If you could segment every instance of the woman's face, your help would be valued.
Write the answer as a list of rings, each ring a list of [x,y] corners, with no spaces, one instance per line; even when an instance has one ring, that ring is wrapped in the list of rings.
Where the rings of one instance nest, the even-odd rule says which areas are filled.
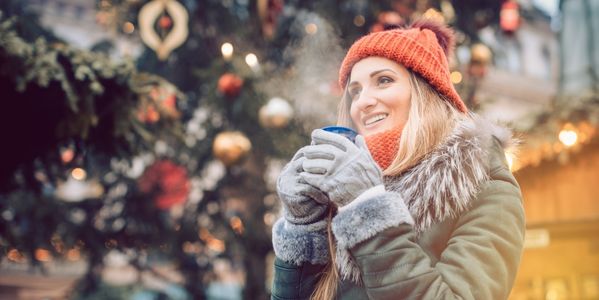
[[[347,90],[351,99],[350,116],[360,134],[366,136],[388,130],[405,124],[408,118],[411,99],[411,89],[409,77],[409,73],[406,68],[395,62],[381,57],[369,57],[361,60],[353,66],[350,76],[350,82]]]

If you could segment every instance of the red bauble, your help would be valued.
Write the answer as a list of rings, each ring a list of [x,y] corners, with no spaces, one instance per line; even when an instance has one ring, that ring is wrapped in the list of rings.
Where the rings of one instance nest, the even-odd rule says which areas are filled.
[[[500,13],[500,26],[504,32],[509,34],[513,33],[517,30],[520,25],[520,21],[519,6],[517,2],[509,0],[503,3]]]
[[[145,170],[141,177],[138,180],[138,187],[141,192],[153,195],[156,207],[162,210],[166,210],[175,205],[183,203],[186,201],[190,188],[190,182],[185,168],[174,163],[168,160],[161,160],[156,162]]]
[[[159,18],[158,25],[163,29],[167,29],[171,27],[172,23],[173,23],[171,18],[165,15]]]
[[[231,73],[224,73],[218,81],[218,91],[227,96],[228,97],[235,97],[239,95],[243,84],[243,79],[236,75]]]
[[[377,19],[378,22],[372,25],[369,32],[379,32],[385,30],[386,27],[391,26],[395,26],[400,27],[404,25],[405,23],[404,19],[397,12],[389,11],[380,12]]]

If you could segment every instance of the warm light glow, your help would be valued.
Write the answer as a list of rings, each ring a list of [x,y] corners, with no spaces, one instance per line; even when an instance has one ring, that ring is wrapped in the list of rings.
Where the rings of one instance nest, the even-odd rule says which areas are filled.
[[[35,252],[35,256],[36,260],[44,262],[48,262],[52,260],[52,257],[50,251],[41,248],[37,248]]]
[[[355,26],[360,27],[364,25],[365,23],[365,17],[362,15],[358,15],[354,18],[353,22]]]
[[[563,129],[559,134],[559,139],[566,147],[570,147],[576,144],[578,137],[576,132],[572,130],[567,129]]]
[[[317,33],[318,29],[317,25],[313,23],[310,23],[305,26],[305,31],[309,34],[313,35]]]
[[[444,23],[445,22],[445,18],[444,17],[440,12],[432,8],[429,8],[423,15],[424,18],[431,19]]]
[[[130,22],[125,22],[123,26],[123,32],[129,34],[133,33],[135,29],[135,26]]]
[[[451,71],[450,77],[451,81],[453,84],[457,84],[461,83],[461,82],[463,78],[462,74],[458,71],[453,71],[452,73]]]
[[[81,168],[76,168],[74,169],[73,169],[71,174],[74,179],[79,180],[84,180],[86,177],[86,171]]]
[[[243,234],[244,230],[244,226],[243,223],[239,217],[235,216],[230,219],[230,224],[232,229],[238,234]]]
[[[254,68],[258,66],[258,59],[256,55],[252,53],[250,53],[246,55],[245,60],[248,65],[252,68]]]
[[[231,43],[225,42],[227,43],[222,44],[221,49],[222,54],[225,60],[227,60],[231,59],[232,56],[234,51],[233,45]]]
[[[81,254],[79,250],[77,249],[72,249],[67,252],[67,259],[71,261],[76,261],[80,260],[81,256]]]
[[[25,261],[25,257],[17,250],[16,249],[12,249],[8,252],[7,257],[8,259],[12,261],[21,263]]]
[[[67,148],[61,152],[61,159],[65,164],[68,163],[73,160],[75,153],[73,149]]]
[[[182,247],[184,252],[188,254],[196,254],[200,253],[202,248],[199,242],[195,242],[193,243],[189,241],[187,241],[183,243]]]
[[[207,230],[203,228],[200,230],[199,237],[204,241],[205,241],[208,248],[216,252],[222,252],[226,249],[225,244],[222,240],[220,240],[215,237]]]
[[[508,152],[505,152],[505,156],[510,170],[512,170],[514,164],[515,158],[515,157],[512,153]]]
[[[271,213],[265,213],[263,219],[264,219],[264,223],[269,226],[272,226],[276,220],[276,218],[275,214]]]

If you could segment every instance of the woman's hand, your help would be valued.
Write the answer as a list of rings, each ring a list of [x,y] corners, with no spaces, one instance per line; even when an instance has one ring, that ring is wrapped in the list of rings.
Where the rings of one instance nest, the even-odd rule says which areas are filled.
[[[300,175],[307,183],[328,194],[329,199],[339,206],[343,206],[351,202],[367,190],[384,183],[382,172],[372,157],[362,135],[356,137],[355,144],[345,137],[337,134],[318,129],[312,132],[313,145],[302,148],[304,158],[302,166],[304,171]]]
[[[300,225],[313,223],[323,219],[327,209],[329,201],[328,197],[321,191],[304,181],[299,174],[303,171],[302,166],[305,159],[302,148],[295,154],[293,158],[283,169],[277,180],[277,191],[284,207],[284,216],[287,221],[293,224]]]

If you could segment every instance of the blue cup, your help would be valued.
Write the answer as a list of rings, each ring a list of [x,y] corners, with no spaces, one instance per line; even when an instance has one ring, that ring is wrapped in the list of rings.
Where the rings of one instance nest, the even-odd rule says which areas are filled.
[[[355,139],[358,133],[354,130],[350,128],[341,126],[327,126],[322,128],[322,130],[339,134],[344,136],[350,140],[350,141],[355,142]]]

